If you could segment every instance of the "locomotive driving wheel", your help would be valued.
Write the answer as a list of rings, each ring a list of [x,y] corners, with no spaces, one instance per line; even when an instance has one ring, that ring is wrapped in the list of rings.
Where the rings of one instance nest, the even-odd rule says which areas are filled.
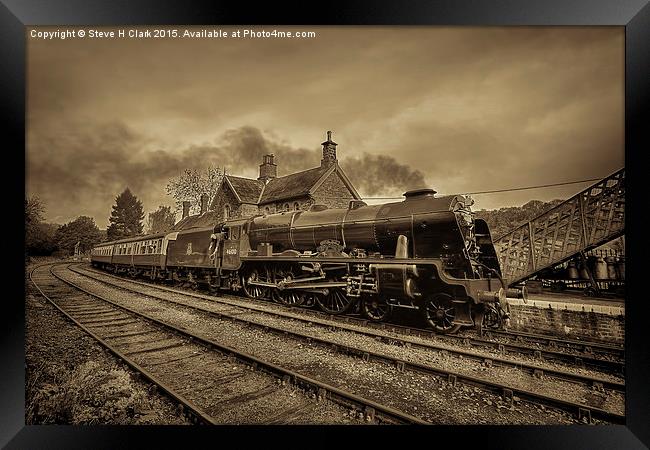
[[[345,313],[349,310],[353,303],[352,299],[348,297],[343,289],[339,287],[334,287],[332,288],[328,288],[328,292],[324,295],[319,295],[317,298],[317,302],[321,310],[329,314],[336,315]]]
[[[381,296],[365,296],[362,301],[362,309],[364,316],[370,320],[378,322],[383,321],[389,316],[392,311],[392,305],[388,304],[385,297]]]
[[[317,296],[315,293],[311,292],[304,292],[304,300],[301,306],[306,308],[313,307],[317,302]]]
[[[454,297],[445,293],[438,293],[424,301],[423,310],[425,318],[431,327],[437,332],[443,334],[455,333],[461,328],[461,324],[454,324],[455,314],[455,308],[452,301]]]
[[[298,306],[302,305],[305,299],[305,294],[299,290],[293,289],[285,289],[279,288],[273,290],[272,295],[274,300],[280,303],[290,306]],[[292,281],[295,277],[292,268],[289,266],[283,267],[275,267],[273,273],[273,282],[277,284],[283,282]]]
[[[263,281],[268,281],[267,271],[261,271],[256,268],[254,268],[242,276],[242,287],[244,292],[248,297],[258,299],[266,299],[270,297],[270,288],[253,284],[250,282]]]

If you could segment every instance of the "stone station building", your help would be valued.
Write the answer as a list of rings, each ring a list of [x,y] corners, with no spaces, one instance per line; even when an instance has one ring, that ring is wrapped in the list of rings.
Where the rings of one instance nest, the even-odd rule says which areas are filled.
[[[351,200],[362,200],[347,176],[338,164],[336,144],[331,138],[331,132],[327,131],[327,141],[323,142],[321,166],[280,177],[277,176],[277,165],[273,154],[265,155],[259,167],[259,176],[256,180],[232,175],[224,175],[220,186],[209,207],[207,196],[202,198],[200,215],[188,216],[189,203],[185,204],[181,221],[175,226],[176,230],[199,226],[206,226],[226,220],[293,210],[309,210],[314,204],[324,205],[330,208],[347,208]]]

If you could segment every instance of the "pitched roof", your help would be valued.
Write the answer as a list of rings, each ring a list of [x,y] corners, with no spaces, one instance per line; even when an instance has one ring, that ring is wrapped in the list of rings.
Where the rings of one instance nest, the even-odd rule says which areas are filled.
[[[360,198],[358,194],[339,166],[335,164],[327,167],[319,167],[276,178],[272,178],[265,185],[263,181],[229,175],[224,176],[223,183],[231,188],[240,202],[259,205],[302,196],[309,194],[323,182],[327,175],[334,172],[338,173],[355,198]]]
[[[307,194],[327,172],[331,170],[331,167],[318,167],[285,176],[271,179],[266,185],[259,200],[259,204],[261,204],[291,198]]]
[[[225,181],[229,184],[242,203],[248,203],[257,204],[260,195],[264,186],[264,182],[262,181],[228,175],[224,176]]]
[[[218,221],[218,215],[219,215],[217,211],[210,210],[201,215],[195,215],[189,216],[180,220],[179,222],[175,224],[171,231],[179,231],[191,228],[200,227],[206,227],[215,225]]]

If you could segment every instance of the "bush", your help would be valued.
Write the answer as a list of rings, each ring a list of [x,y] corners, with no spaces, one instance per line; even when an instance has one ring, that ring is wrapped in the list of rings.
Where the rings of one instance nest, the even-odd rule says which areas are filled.
[[[135,416],[151,409],[144,391],[135,388],[128,373],[118,368],[107,369],[92,360],[82,364],[70,372],[62,371],[55,375],[53,384],[45,383],[34,393],[27,411],[27,423],[86,425],[99,424],[126,424],[143,423]]]

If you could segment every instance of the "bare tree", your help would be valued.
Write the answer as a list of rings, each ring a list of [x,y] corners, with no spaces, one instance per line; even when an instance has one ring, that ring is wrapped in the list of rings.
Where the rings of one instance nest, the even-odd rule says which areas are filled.
[[[200,210],[200,200],[202,194],[208,194],[210,203],[219,188],[223,175],[219,167],[208,166],[205,170],[191,169],[185,169],[181,175],[170,180],[166,187],[168,195],[174,198],[177,211],[181,210],[183,201],[190,201],[191,205],[190,214],[197,214]]]
[[[25,199],[25,223],[27,228],[33,225],[36,225],[44,220],[45,207],[44,205],[38,196],[33,196],[28,199]]]

